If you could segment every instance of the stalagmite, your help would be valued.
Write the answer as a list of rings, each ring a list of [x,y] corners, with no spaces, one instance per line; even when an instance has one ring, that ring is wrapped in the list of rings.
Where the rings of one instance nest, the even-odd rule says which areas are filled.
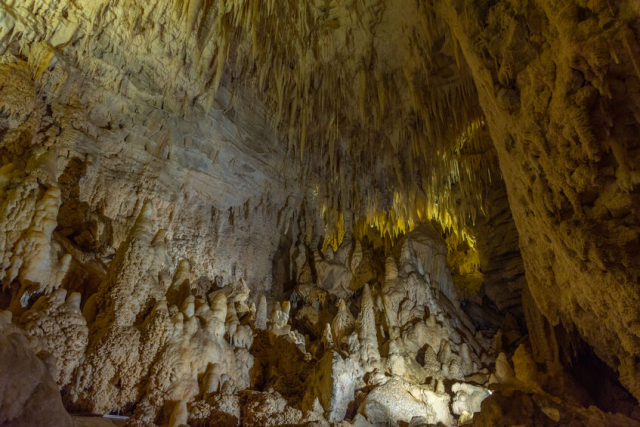
[[[361,300],[361,307],[356,324],[356,328],[360,342],[360,356],[366,372],[372,372],[379,367],[380,357],[378,340],[376,335],[375,320],[375,316],[371,291],[369,285],[365,284]]]
[[[345,300],[341,299],[338,304],[338,311],[333,319],[331,323],[331,330],[332,330],[335,342],[339,347],[343,340],[343,339],[352,333],[355,327],[355,319],[348,309]]]
[[[639,211],[640,157],[640,9],[636,1],[456,0],[372,0],[311,2],[291,0],[158,0],[78,1],[7,0],[0,5],[0,424],[74,426],[113,423],[86,416],[122,414],[130,426],[421,425],[639,425],[640,370]]]
[[[290,302],[286,301],[281,304],[278,302],[275,303],[272,312],[271,316],[269,320],[269,332],[276,335],[288,335],[291,329],[287,324],[289,320]]]
[[[190,292],[190,276],[191,274],[188,260],[184,259],[179,262],[179,263],[175,273],[174,274],[171,285],[167,293],[167,298],[170,303],[175,304],[179,301],[185,300]]]
[[[255,329],[262,330],[267,330],[267,303],[265,295],[261,295],[259,299],[254,325]]]
[[[495,375],[499,382],[507,382],[515,376],[514,372],[509,363],[504,353],[500,353],[500,354],[496,360],[496,370]]]

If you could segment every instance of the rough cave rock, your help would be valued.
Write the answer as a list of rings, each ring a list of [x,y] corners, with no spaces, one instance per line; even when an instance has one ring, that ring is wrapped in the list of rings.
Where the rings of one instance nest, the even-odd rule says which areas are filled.
[[[640,3],[636,0],[314,0],[0,0],[0,425],[5,426],[400,426],[640,426]]]

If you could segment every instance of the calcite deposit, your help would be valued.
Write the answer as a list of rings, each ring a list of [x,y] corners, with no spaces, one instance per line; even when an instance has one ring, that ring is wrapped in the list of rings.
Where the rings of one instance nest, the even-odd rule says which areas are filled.
[[[0,0],[0,426],[348,426],[511,425],[640,426],[640,201],[637,187],[640,183],[640,7],[636,0],[349,0]]]

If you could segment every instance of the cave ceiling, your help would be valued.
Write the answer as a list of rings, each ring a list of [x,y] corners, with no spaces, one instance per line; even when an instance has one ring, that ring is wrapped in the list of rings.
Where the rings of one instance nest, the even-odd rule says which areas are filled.
[[[343,231],[345,215],[350,225],[375,225],[382,236],[393,239],[422,220],[434,218],[457,235],[473,238],[467,228],[483,210],[483,196],[492,180],[501,180],[496,157],[485,127],[471,75],[459,51],[458,43],[441,20],[437,20],[429,3],[406,0],[393,2],[361,0],[345,2],[254,1],[96,1],[88,2],[23,0],[3,3],[4,19],[0,37],[15,41],[17,51],[39,49],[34,67],[38,75],[62,60],[90,73],[91,78],[131,99],[142,99],[150,111],[160,108],[183,116],[187,126],[207,127],[196,120],[200,116],[235,113],[241,102],[264,110],[264,120],[275,136],[249,142],[256,155],[272,165],[275,174],[303,181],[320,200],[328,234],[335,244]],[[253,177],[254,184],[268,186],[268,177]],[[58,76],[57,91],[70,76]],[[282,152],[269,162],[269,151]],[[117,108],[112,100],[106,100],[107,108]],[[228,205],[239,205],[240,200],[227,200]]]

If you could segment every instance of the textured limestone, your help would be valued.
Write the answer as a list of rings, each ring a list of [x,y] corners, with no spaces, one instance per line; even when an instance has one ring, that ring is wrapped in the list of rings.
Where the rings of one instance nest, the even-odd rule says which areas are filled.
[[[95,270],[85,266],[88,262],[108,264],[147,200],[152,201],[159,214],[153,219],[167,232],[169,253],[175,258],[190,259],[195,277],[209,277],[227,283],[243,278],[255,289],[270,290],[272,281],[270,257],[276,252],[279,235],[293,223],[293,212],[300,203],[302,188],[292,188],[284,192],[271,190],[287,185],[279,170],[290,163],[273,131],[268,130],[264,109],[247,107],[256,103],[248,99],[233,106],[240,98],[232,96],[231,89],[220,88],[218,100],[228,109],[194,110],[188,115],[180,115],[156,94],[157,87],[153,82],[115,83],[109,79],[114,73],[111,59],[100,60],[90,67],[75,66],[70,52],[54,49],[46,43],[33,43],[21,51],[6,37],[0,41],[2,53],[1,67],[3,114],[0,123],[3,152],[2,174],[4,227],[9,230],[1,247],[3,287],[7,288],[16,277],[22,286],[14,291],[15,306],[19,306],[19,293],[25,301],[35,292],[49,292],[59,286],[68,268],[75,275],[85,275]],[[3,17],[15,16],[12,7],[3,3]],[[90,77],[86,69],[100,69]],[[243,263],[250,256],[255,262]],[[256,230],[271,230],[259,235]]]
[[[182,261],[175,263],[166,252],[166,235],[153,226],[154,207],[148,202],[121,245],[97,291],[85,303],[83,318],[80,314],[80,295],[61,289],[39,299],[19,320],[33,340],[30,344],[23,338],[23,344],[52,351],[50,371],[56,373],[68,409],[103,413],[114,411],[129,414],[128,425],[270,425],[341,422],[384,424],[420,423],[452,425],[473,418],[490,392],[486,389],[495,377],[499,387],[509,387],[535,394],[545,393],[540,382],[550,381],[539,372],[531,356],[521,345],[513,355],[514,370],[503,352],[499,355],[492,376],[495,343],[479,334],[461,309],[443,293],[452,283],[444,256],[425,256],[426,250],[408,250],[413,241],[431,249],[445,242],[424,225],[411,233],[390,256],[367,247],[371,254],[359,263],[385,261],[381,284],[374,277],[358,293],[329,306],[322,291],[312,292],[309,284],[301,283],[293,293],[299,299],[294,307],[289,301],[272,303],[271,315],[267,317],[267,300],[262,294],[255,312],[240,309],[246,306],[247,295],[242,284],[210,292],[208,301],[197,297],[198,288],[190,282],[189,265]],[[306,306],[333,313],[316,319],[324,333],[313,340],[292,328],[292,310],[302,311]],[[601,413],[580,407],[569,410],[599,420]],[[566,415],[549,403],[541,411],[554,417]],[[46,399],[61,399],[51,379]],[[398,291],[410,306],[396,305]],[[348,257],[333,258],[348,263]],[[357,320],[350,310],[358,310]],[[566,402],[558,400],[561,410]]]
[[[589,394],[584,392],[571,378],[556,370],[539,371],[527,349],[522,346],[517,349],[512,359],[515,369],[515,373],[505,355],[501,354],[496,363],[496,372],[502,378],[501,383],[491,387],[493,391],[492,395],[483,400],[481,411],[474,418],[474,425],[486,426],[500,424],[520,424],[542,426],[574,425],[595,426],[601,425],[620,426],[640,426],[637,415],[632,418],[622,414],[606,412],[594,405]],[[461,389],[456,383],[455,388]],[[467,385],[462,386],[466,389]]]
[[[80,310],[80,296],[77,292],[67,296],[67,291],[63,289],[58,289],[48,296],[43,296],[26,312],[22,315],[19,322],[21,326],[29,336],[37,338],[42,349],[50,353],[55,359],[56,372],[52,375],[60,388],[64,388],[73,379],[73,371],[80,363],[88,344],[88,330],[86,321]]]
[[[640,337],[637,328],[640,304],[637,283],[637,231],[638,205],[634,188],[637,183],[635,143],[639,127],[637,85],[639,77],[637,61],[638,51],[637,7],[633,1],[618,2],[614,5],[601,2],[497,2],[488,10],[473,2],[435,2],[440,16],[447,20],[474,77],[479,96],[497,151],[520,241],[531,294],[543,314],[555,325],[561,322],[576,327],[601,358],[619,372],[621,381],[638,397]]]
[[[57,245],[52,241],[52,234],[57,224],[57,217],[61,194],[57,187],[52,187],[45,191],[41,190],[35,178],[27,175],[12,164],[6,164],[0,171],[2,175],[2,203],[1,226],[3,230],[2,249],[3,268],[0,274],[3,281],[3,288],[8,288],[15,280],[19,284],[12,293],[12,310],[18,311],[27,307],[32,296],[51,292],[59,287],[69,267],[71,256],[67,254],[58,259]]]
[[[460,320],[465,316],[440,290],[452,285],[450,274],[445,274],[447,256],[431,256],[421,247],[435,248],[445,243],[442,239],[425,226],[410,233],[396,251],[400,257],[386,256],[382,284],[364,284],[358,306],[359,312],[355,323],[347,305],[353,304],[352,299],[340,300],[332,322],[326,325],[320,344],[311,346],[309,351],[315,352],[318,362],[308,378],[304,406],[310,410],[318,406],[328,421],[341,421],[354,404],[368,422],[393,424],[422,420],[423,422],[452,424],[454,420],[450,405],[458,390],[451,395],[445,391],[444,382],[455,379],[463,382],[466,376],[474,377],[482,367],[481,354],[490,351],[491,340],[477,340],[474,328],[468,329],[469,320]],[[479,404],[488,394],[484,388],[469,385],[457,398],[457,416],[466,411],[469,418],[480,408]],[[300,312],[314,304],[314,299],[301,300]],[[408,250],[412,242],[417,242],[418,251]],[[359,263],[374,261],[369,258]],[[297,293],[312,294],[305,290]],[[486,375],[483,384],[489,381]]]
[[[355,398],[355,390],[359,387],[363,372],[358,359],[352,355],[345,357],[333,349],[325,352],[322,358],[316,366],[314,374],[309,380],[311,386],[306,389],[305,404],[311,410],[316,401],[322,408],[328,422],[338,422],[344,420],[348,410]]]
[[[176,404],[171,413],[172,423],[183,424],[188,419],[186,404],[196,396],[219,391],[226,386],[241,390],[249,386],[249,371],[253,365],[253,358],[246,349],[248,338],[233,339],[228,330],[234,323],[237,331],[237,322],[227,322],[228,306],[226,293],[217,293],[209,303],[189,295],[178,305],[168,305],[165,296],[171,281],[162,279],[162,272],[170,261],[164,250],[164,233],[154,231],[150,219],[154,209],[147,203],[126,240],[116,254],[108,275],[95,296],[95,313],[90,327],[92,340],[78,374],[78,381],[70,390],[74,404],[98,413],[124,409],[139,402],[134,415],[135,422],[144,425],[152,423],[166,404]]]
[[[61,397],[52,375],[55,365],[50,354],[44,352],[34,353],[24,332],[11,324],[12,317],[10,312],[0,311],[0,369],[0,424],[20,426],[32,426],[41,423],[45,418],[50,425],[61,426],[72,426],[73,422],[63,406]]]
[[[499,310],[511,312],[520,315],[522,308],[522,291],[527,285],[524,266],[519,247],[519,235],[513,220],[506,189],[501,185],[497,186],[486,196],[488,208],[485,215],[479,216],[474,228],[479,258],[480,269],[482,273],[485,293],[496,305]]]
[[[449,411],[450,396],[442,392],[438,393],[422,387],[405,383],[398,379],[393,379],[377,388],[367,396],[367,400],[363,404],[362,412],[370,422],[391,425],[399,425],[399,421],[411,422],[415,417],[425,419],[427,424],[436,424],[441,423],[452,426],[453,420]]]
[[[624,424],[625,419],[596,410],[566,378],[580,354],[571,334],[578,333],[636,397],[640,397],[638,257],[637,136],[640,129],[639,5],[634,0],[602,1],[500,0],[485,2],[465,0],[319,2],[243,0],[200,1],[140,0],[7,0],[0,6],[0,308],[11,309],[33,352],[50,351],[49,369],[70,411],[127,412],[131,425],[206,425],[211,418],[234,424],[323,423],[337,421],[396,423],[465,423],[476,411],[489,383],[501,392],[489,399],[483,423],[498,418],[534,423]],[[46,373],[29,352],[22,365],[45,392],[42,401],[58,402]],[[13,399],[3,395],[12,416],[29,417],[28,383]],[[515,395],[512,413],[501,393]],[[69,422],[57,407],[52,422]],[[484,333],[503,328],[492,340],[482,337]]]

